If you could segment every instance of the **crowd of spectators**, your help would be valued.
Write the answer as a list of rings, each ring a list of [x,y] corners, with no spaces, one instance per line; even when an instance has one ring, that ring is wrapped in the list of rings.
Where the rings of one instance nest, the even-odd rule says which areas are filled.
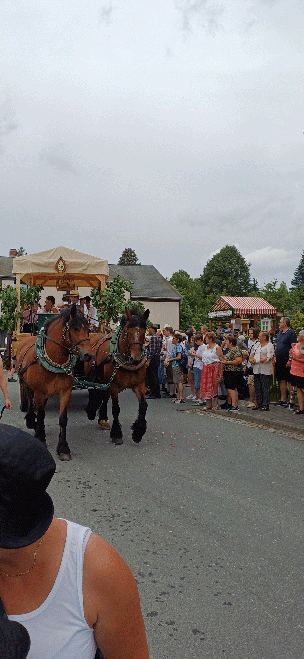
[[[280,321],[278,334],[274,337],[265,331],[260,331],[255,327],[250,327],[246,337],[236,323],[223,326],[220,322],[215,332],[209,330],[205,325],[198,331],[192,326],[184,333],[175,330],[167,324],[162,331],[156,326],[149,328],[147,339],[147,398],[170,398],[176,404],[187,402],[203,406],[208,410],[219,408],[219,398],[222,402],[220,406],[223,410],[237,411],[239,399],[248,399],[247,406],[253,410],[269,411],[271,391],[274,376],[278,383],[280,398],[274,405],[288,408],[296,414],[304,414],[304,330],[300,330],[298,336],[291,327],[289,318],[283,317]],[[190,393],[185,397],[185,386],[190,387]],[[295,395],[297,395],[298,407],[295,407]],[[289,391],[289,403],[286,399]]]

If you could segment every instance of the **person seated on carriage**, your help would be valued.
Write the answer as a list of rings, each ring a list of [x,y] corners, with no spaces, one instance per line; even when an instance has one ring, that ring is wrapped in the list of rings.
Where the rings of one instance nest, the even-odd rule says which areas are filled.
[[[59,312],[57,308],[55,306],[55,300],[54,296],[50,295],[46,297],[46,300],[44,306],[40,309],[38,310],[38,314],[46,313],[53,314],[58,314]]]
[[[97,313],[97,309],[91,304],[91,297],[86,295],[85,300],[86,305],[88,312],[88,319],[90,327],[90,330],[96,332],[99,326],[99,322]]]

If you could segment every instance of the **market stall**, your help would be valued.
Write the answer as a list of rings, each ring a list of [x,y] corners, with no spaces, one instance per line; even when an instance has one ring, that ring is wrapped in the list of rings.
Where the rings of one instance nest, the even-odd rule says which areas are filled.
[[[258,321],[261,321],[261,330],[266,331],[275,330],[276,320],[276,310],[272,305],[262,298],[256,297],[240,297],[220,296],[216,302],[211,308],[208,315],[210,331],[215,320],[224,323],[230,324],[231,329],[240,329],[243,333],[247,333],[249,326],[257,326]]]

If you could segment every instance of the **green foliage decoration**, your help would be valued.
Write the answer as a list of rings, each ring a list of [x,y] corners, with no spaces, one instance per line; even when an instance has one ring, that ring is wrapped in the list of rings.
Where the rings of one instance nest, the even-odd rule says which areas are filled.
[[[18,257],[20,256],[27,255],[27,253],[23,247],[21,247],[23,246],[19,247],[17,251],[17,255]]]
[[[17,319],[21,317],[21,313],[17,311],[17,292],[15,288],[11,286],[7,286],[6,288],[0,290],[1,307],[0,330],[11,334],[14,332]],[[22,310],[24,303],[31,304],[36,301],[39,301],[40,297],[40,293],[43,289],[43,286],[39,285],[40,286],[30,287],[27,289],[21,289],[20,294],[20,304]]]
[[[91,293],[93,304],[97,310],[99,320],[105,319],[106,323],[112,322],[116,323],[124,312],[127,305],[125,297],[125,292],[131,292],[132,288],[132,283],[124,279],[117,275],[114,279],[112,283],[107,286],[103,291],[97,288],[93,289]]]

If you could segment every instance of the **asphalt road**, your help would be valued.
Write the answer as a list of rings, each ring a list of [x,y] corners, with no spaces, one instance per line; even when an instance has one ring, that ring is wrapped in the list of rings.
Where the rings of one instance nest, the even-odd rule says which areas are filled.
[[[74,458],[70,463],[57,462],[58,468],[49,490],[54,500],[56,514],[89,526],[108,540],[128,562],[137,580],[152,659],[304,659],[303,584],[303,459],[304,443],[278,433],[251,427],[241,421],[227,420],[212,415],[178,411],[170,400],[149,400],[147,433],[139,446],[132,443],[130,427],[138,412],[135,395],[127,391],[120,397],[125,444],[116,447],[110,443],[109,433],[101,430],[95,422],[88,422],[83,411],[87,392],[74,392],[69,411],[68,439]],[[55,457],[58,432],[57,403],[49,402],[46,424],[48,447]],[[18,384],[9,384],[14,411],[4,413],[2,421],[24,427],[23,415],[18,408]]]

